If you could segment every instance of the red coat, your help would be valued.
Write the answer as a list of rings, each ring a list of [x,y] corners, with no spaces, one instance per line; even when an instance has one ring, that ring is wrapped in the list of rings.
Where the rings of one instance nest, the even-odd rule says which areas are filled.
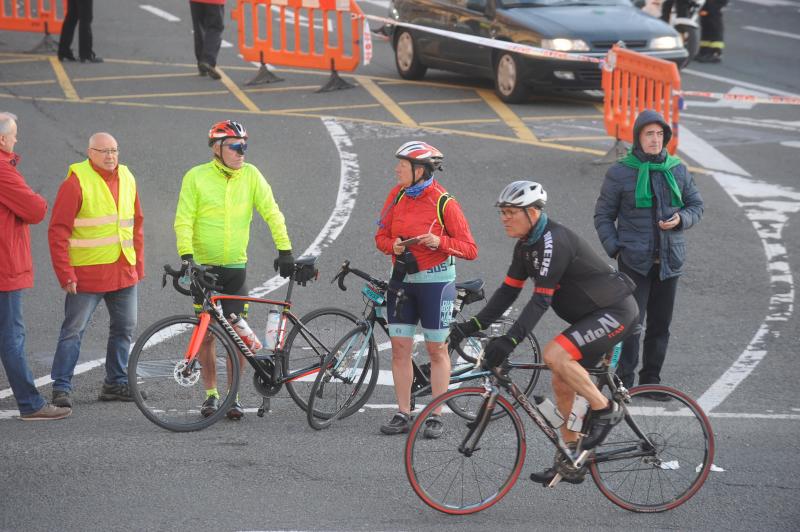
[[[43,197],[33,191],[26,183],[23,176],[17,171],[20,156],[0,150],[0,291],[12,291],[32,287],[34,278],[30,241],[29,224],[39,224],[44,218],[47,211],[47,202]]]
[[[400,185],[395,186],[390,192],[384,204],[379,222],[379,228],[375,236],[376,245],[378,249],[394,258],[393,245],[396,238],[409,239],[429,232],[441,237],[439,248],[434,250],[422,245],[412,245],[408,248],[416,258],[420,270],[425,270],[437,265],[451,256],[473,261],[477,256],[477,249],[467,221],[458,203],[452,200],[447,203],[444,212],[445,230],[438,221],[437,210],[439,197],[447,192],[436,180],[414,199],[405,194],[397,204],[392,204],[401,189]]]

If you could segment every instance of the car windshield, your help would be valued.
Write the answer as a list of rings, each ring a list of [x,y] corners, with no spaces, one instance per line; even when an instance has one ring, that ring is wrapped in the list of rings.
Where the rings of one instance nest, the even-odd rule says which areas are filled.
[[[560,6],[594,6],[625,5],[630,6],[633,4],[628,0],[501,0],[500,2],[503,8],[547,7]]]

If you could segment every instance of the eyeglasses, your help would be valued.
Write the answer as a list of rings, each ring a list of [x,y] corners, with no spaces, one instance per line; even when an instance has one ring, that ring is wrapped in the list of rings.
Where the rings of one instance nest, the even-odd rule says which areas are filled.
[[[498,214],[502,217],[512,217],[515,213],[520,212],[524,209],[521,208],[502,208],[498,210]]]
[[[248,146],[246,142],[237,143],[225,145],[225,147],[232,151],[234,151],[243,156],[246,150]]]
[[[118,155],[119,151],[119,149],[118,148],[98,149],[94,148],[90,148],[91,150],[99,152],[105,155]]]

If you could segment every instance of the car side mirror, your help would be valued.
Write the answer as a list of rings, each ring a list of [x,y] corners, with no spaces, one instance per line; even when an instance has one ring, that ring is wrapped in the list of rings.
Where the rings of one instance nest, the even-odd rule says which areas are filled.
[[[467,0],[466,8],[472,11],[483,13],[486,11],[487,4],[487,0]]]

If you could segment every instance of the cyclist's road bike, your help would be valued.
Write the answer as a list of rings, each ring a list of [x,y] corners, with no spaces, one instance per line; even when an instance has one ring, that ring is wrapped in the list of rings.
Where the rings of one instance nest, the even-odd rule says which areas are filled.
[[[291,296],[295,279],[307,279],[316,275],[315,257],[302,257],[296,261],[284,300],[277,300],[218,294],[214,276],[202,266],[188,270],[190,289],[185,288],[179,281],[184,274],[166,265],[162,286],[169,274],[173,279],[173,286],[184,295],[203,294],[202,312],[197,316],[182,315],[165,318],[155,323],[142,333],[136,342],[129,359],[130,384],[134,401],[147,418],[160,427],[177,432],[200,430],[214,423],[226,414],[236,399],[240,376],[239,351],[254,369],[253,386],[262,397],[262,404],[258,411],[259,418],[270,408],[270,398],[285,385],[294,401],[304,410],[308,407],[307,401],[315,374],[337,340],[357,323],[357,317],[351,313],[337,308],[319,308],[300,318],[292,312]],[[271,305],[282,312],[274,349],[253,353],[224,316],[220,304],[224,300],[238,300],[253,304]],[[200,408],[206,397],[205,377],[216,372],[220,406],[210,417],[201,417]],[[207,336],[214,338],[213,364],[204,368],[197,351]],[[374,377],[364,384],[367,389],[375,387],[378,359],[369,355],[365,361],[367,368],[375,367]],[[358,410],[363,402],[356,401],[341,415],[346,416]]]
[[[380,326],[388,336],[386,317],[386,296],[389,291],[395,292],[398,302],[398,307],[402,306],[404,298],[403,290],[390,287],[389,283],[350,266],[346,260],[332,282],[337,282],[340,290],[347,290],[344,281],[346,276],[351,273],[365,280],[366,284],[361,291],[365,304],[362,321],[339,340],[323,363],[324,371],[318,372],[309,397],[309,404],[312,408],[306,410],[309,425],[318,430],[328,427],[337,419],[349,414],[355,405],[364,405],[364,395],[371,393],[372,389],[363,389],[359,380],[364,378],[360,370],[364,365],[364,360],[376,357],[377,349],[375,337],[376,325]],[[475,355],[481,352],[486,338],[467,338],[460,346],[450,346],[452,367],[450,378],[450,388],[456,388],[469,381],[489,374],[475,366]],[[541,352],[536,338],[531,334],[514,352],[510,360],[510,367],[519,382],[524,382],[524,393],[530,396],[540,376],[536,364],[541,362]],[[478,279],[456,284],[457,294],[453,309],[452,319],[460,318],[462,306],[484,299],[483,281]],[[411,410],[415,408],[416,398],[431,395],[430,363],[420,364],[412,357],[413,377],[411,395]],[[466,407],[462,407],[457,398],[447,403],[452,411],[467,419],[472,419],[472,412]],[[512,319],[503,318],[494,328],[501,331],[514,323]],[[510,398],[511,403],[516,405],[516,399]]]
[[[446,393],[432,401],[416,419],[410,431],[405,450],[405,467],[412,488],[423,501],[434,509],[450,514],[467,514],[480,511],[498,502],[511,488],[521,473],[526,453],[526,441],[524,427],[519,415],[501,389],[519,401],[523,409],[558,450],[557,477],[547,486],[554,487],[563,477],[574,478],[588,468],[596,485],[607,498],[624,509],[635,512],[659,512],[673,509],[690,499],[702,485],[708,476],[714,455],[714,437],[708,418],[695,401],[680,391],[665,386],[648,385],[626,390],[610,369],[610,355],[595,369],[589,370],[597,380],[600,389],[607,387],[613,400],[624,409],[624,419],[612,429],[605,441],[590,451],[579,447],[573,452],[565,446],[559,431],[548,423],[537,405],[543,399],[535,396],[536,404],[531,403],[502,370],[494,370],[481,387],[464,388]],[[454,420],[445,424],[445,433],[438,439],[425,439],[424,423],[434,410],[454,401],[473,406],[473,422]],[[536,369],[545,370],[545,366],[533,364]],[[588,429],[584,420],[583,432]]]

